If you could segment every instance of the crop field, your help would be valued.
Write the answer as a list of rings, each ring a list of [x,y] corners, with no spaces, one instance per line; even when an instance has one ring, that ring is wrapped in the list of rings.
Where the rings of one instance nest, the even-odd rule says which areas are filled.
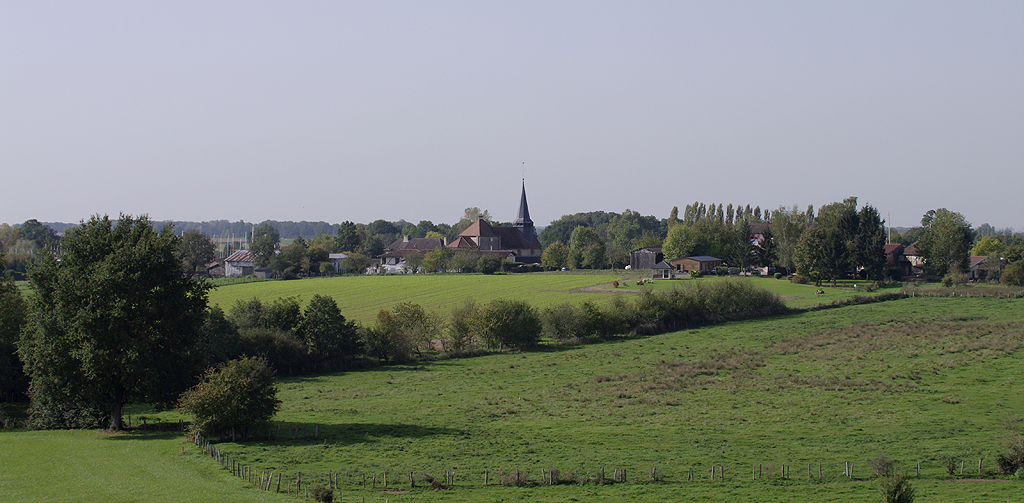
[[[316,294],[333,296],[346,318],[366,324],[372,324],[379,310],[403,302],[417,303],[429,311],[446,315],[469,298],[483,303],[497,298],[524,300],[539,308],[566,302],[581,302],[585,300],[601,303],[609,302],[615,293],[635,293],[642,290],[667,290],[687,287],[695,282],[721,281],[726,278],[708,277],[699,279],[663,280],[636,286],[637,279],[650,276],[645,273],[626,271],[597,271],[591,272],[562,272],[500,275],[456,274],[371,276],[345,276],[329,278],[315,278],[287,281],[265,281],[223,285],[210,292],[210,305],[216,304],[227,310],[238,301],[255,298],[266,301],[295,296],[304,305]],[[787,281],[763,278],[732,278],[731,281],[751,281],[780,295],[791,307],[805,307],[848,298],[855,294],[852,285],[820,288],[825,294],[816,295],[817,286],[793,284]],[[620,287],[612,288],[612,281],[619,281]]]

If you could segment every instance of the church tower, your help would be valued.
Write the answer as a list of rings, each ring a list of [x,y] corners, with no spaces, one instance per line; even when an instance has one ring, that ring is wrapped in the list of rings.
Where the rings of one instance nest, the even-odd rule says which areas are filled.
[[[529,214],[527,199],[525,189],[525,178],[523,183],[520,206],[517,217],[513,222],[512,226],[518,230],[527,243],[535,241],[536,236],[534,224]]]

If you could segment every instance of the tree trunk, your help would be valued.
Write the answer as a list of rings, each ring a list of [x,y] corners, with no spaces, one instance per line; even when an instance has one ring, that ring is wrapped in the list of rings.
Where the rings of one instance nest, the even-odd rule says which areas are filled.
[[[113,404],[111,412],[110,430],[115,431],[119,431],[123,429],[122,412],[123,403],[122,405],[120,402]]]

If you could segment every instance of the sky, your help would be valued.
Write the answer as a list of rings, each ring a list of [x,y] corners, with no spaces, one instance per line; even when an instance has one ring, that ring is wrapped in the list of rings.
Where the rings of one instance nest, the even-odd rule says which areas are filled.
[[[662,218],[692,202],[817,208],[850,196],[875,207],[894,226],[915,226],[927,210],[944,207],[962,213],[973,225],[1024,228],[1024,1],[728,1],[612,2],[284,1],[64,2],[0,1],[0,222],[77,222],[93,215],[146,214],[156,220],[292,220],[369,222],[378,219],[456,223],[468,207],[486,208],[499,222],[515,219],[524,176],[533,221],[541,227],[567,213],[630,210]]]

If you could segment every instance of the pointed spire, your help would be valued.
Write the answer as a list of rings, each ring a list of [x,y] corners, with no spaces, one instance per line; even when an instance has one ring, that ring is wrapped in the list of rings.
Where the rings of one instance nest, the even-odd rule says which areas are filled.
[[[520,205],[517,217],[513,222],[513,226],[519,230],[524,239],[525,239],[529,242],[533,241],[535,234],[534,224],[530,217],[525,189],[525,178],[523,182]]]

